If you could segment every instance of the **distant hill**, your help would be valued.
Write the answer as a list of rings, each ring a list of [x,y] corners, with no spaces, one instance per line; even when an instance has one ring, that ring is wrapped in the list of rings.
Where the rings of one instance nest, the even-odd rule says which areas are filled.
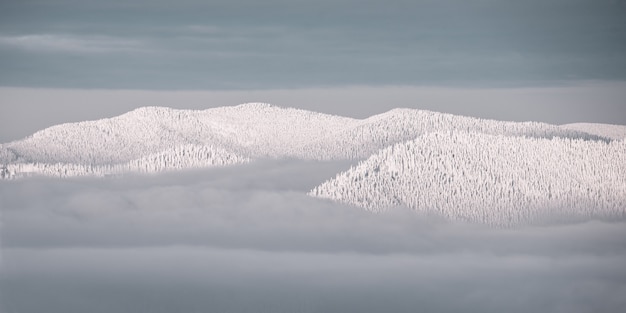
[[[613,139],[615,140],[626,139],[626,125],[618,125],[595,123],[574,123],[570,124],[561,125],[560,127],[565,129],[577,131],[584,132],[602,137]]]
[[[459,131],[541,138],[573,138],[610,141],[610,138],[552,125],[532,122],[522,123],[494,121],[411,109],[397,109],[362,120],[324,114],[297,109],[283,108],[261,103],[250,103],[237,106],[216,108],[199,111],[191,110],[178,110],[161,107],[144,107],[113,118],[57,125],[38,132],[24,139],[0,145],[0,173],[4,178],[34,175],[64,176],[120,174],[126,172],[150,172],[235,164],[262,158],[290,158],[310,160],[364,159],[382,149],[432,132],[447,131]]]
[[[581,139],[512,137],[471,132],[437,132],[427,134],[413,140],[397,144],[382,150],[343,173],[312,190],[310,195],[352,204],[374,211],[381,211],[394,206],[406,206],[424,213],[440,215],[451,219],[505,226],[529,223],[539,223],[555,218],[581,219],[626,217],[626,141],[586,141]]]

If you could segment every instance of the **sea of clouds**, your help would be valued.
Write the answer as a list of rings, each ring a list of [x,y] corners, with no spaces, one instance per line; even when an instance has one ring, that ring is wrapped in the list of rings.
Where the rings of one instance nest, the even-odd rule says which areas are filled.
[[[264,161],[241,166],[155,175],[131,175],[102,179],[58,179],[34,178],[0,182],[0,311],[8,313],[41,312],[60,313],[83,312],[451,312],[620,312],[626,305],[626,222],[587,221],[583,223],[501,229],[445,221],[436,217],[420,215],[405,208],[395,208],[377,215],[358,208],[306,196],[308,190],[350,166],[349,162]]]

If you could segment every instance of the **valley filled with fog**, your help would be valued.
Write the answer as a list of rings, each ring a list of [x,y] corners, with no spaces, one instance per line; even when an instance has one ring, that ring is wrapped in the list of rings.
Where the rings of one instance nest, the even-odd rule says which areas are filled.
[[[363,119],[357,119],[256,103],[198,111],[145,107],[114,118],[59,125],[39,131],[23,139],[0,145],[0,311],[5,312],[410,312],[616,312],[626,305],[626,278],[626,126],[595,124],[552,125],[543,123],[494,121],[420,110],[398,109]]]
[[[319,162],[290,160],[286,161],[264,161],[241,166],[151,175],[132,175],[110,178],[70,178],[66,179],[38,178],[0,182],[2,252],[1,259],[0,294],[3,312],[200,312],[208,311],[235,312],[376,312],[455,311],[478,312],[616,312],[625,305],[626,224],[622,221],[588,221],[545,226],[530,226],[500,229],[480,224],[452,222],[439,217],[420,215],[405,207],[395,207],[383,213],[374,213],[355,207],[307,196],[306,192],[334,173],[351,167],[348,161]]]

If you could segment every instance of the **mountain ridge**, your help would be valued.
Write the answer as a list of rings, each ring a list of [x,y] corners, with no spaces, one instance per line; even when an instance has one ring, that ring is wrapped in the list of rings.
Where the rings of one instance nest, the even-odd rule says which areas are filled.
[[[356,119],[292,108],[284,108],[265,103],[248,103],[235,106],[212,108],[204,110],[183,110],[164,107],[142,107],[118,116],[104,119],[56,125],[37,132],[21,140],[0,144],[0,163],[6,168],[11,164],[67,164],[102,167],[123,164],[151,155],[186,146],[202,146],[216,148],[243,160],[252,160],[260,158],[292,158],[310,160],[364,159],[376,152],[391,145],[410,140],[430,132],[450,130],[547,138],[560,137],[610,141],[611,139],[544,123],[528,122],[523,123],[496,121],[414,109],[398,108],[363,119]],[[181,165],[171,163],[171,169],[179,169]]]
[[[626,218],[626,140],[608,142],[598,141],[585,141],[580,139],[511,137],[467,132],[433,132],[415,139],[385,148],[344,172],[314,188],[309,195],[355,205],[374,212],[380,212],[395,206],[405,206],[422,213],[440,215],[448,219],[481,223],[505,227],[523,224],[541,223],[552,219],[585,220],[591,218]]]
[[[611,139],[616,140],[626,139],[626,125],[620,125],[600,123],[573,123],[569,124],[560,125],[561,128],[585,132],[594,135],[596,135]]]

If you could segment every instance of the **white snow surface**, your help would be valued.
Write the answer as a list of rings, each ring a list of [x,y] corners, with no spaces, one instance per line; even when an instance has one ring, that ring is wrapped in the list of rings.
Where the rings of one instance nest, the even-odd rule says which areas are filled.
[[[533,122],[518,123],[489,120],[411,109],[397,109],[361,120],[290,108],[282,108],[263,103],[249,103],[236,106],[200,110],[179,110],[162,107],[144,107],[113,118],[57,125],[40,131],[25,139],[0,145],[0,167],[2,177],[16,177],[35,174],[58,176],[95,175],[100,176],[127,171],[155,172],[165,170],[236,164],[260,158],[290,158],[310,160],[363,159],[382,149],[429,133],[441,131],[460,131],[511,136],[523,136],[541,138],[578,138],[588,140],[610,140],[609,136],[593,135],[580,130]],[[155,155],[177,155],[176,157],[155,159]],[[199,148],[213,152],[196,154]]]
[[[413,140],[397,144],[382,150],[349,170],[313,189],[310,195],[352,204],[374,211],[381,211],[394,206],[405,206],[424,213],[442,216],[450,219],[482,223],[504,227],[523,224],[533,224],[565,219],[582,220],[592,218],[626,218],[626,140],[606,142],[564,138],[540,138],[520,137],[456,131],[430,133]]]
[[[363,160],[358,165],[313,189],[310,195],[360,206],[372,211],[383,211],[392,206],[406,206],[423,213],[443,216],[450,219],[506,226],[537,223],[553,219],[626,218],[626,126],[595,124],[571,124],[559,126],[533,122],[520,123],[489,120],[411,109],[396,109],[364,119],[355,119],[260,103],[250,103],[237,106],[200,110],[178,110],[161,107],[146,107],[112,118],[53,126],[24,139],[0,145],[0,178],[7,179],[38,175],[58,177],[121,175],[127,173],[149,173],[239,164],[265,158],[315,160]]]
[[[92,176],[101,177],[115,175],[122,175],[126,173],[149,173],[196,168],[203,168],[215,166],[222,166],[246,163],[251,160],[212,146],[183,145],[126,162],[113,164],[85,164],[63,163],[26,163],[20,162],[8,164],[1,168],[0,177],[5,179],[18,178],[36,175],[59,177]]]
[[[397,109],[361,120],[290,108],[283,108],[262,103],[249,103],[236,106],[215,108],[204,110],[179,110],[162,107],[144,107],[113,118],[57,125],[40,131],[25,139],[0,145],[0,164],[4,177],[19,177],[23,173],[34,174],[38,173],[55,176],[76,175],[107,175],[110,168],[116,168],[115,172],[121,172],[125,169],[151,169],[155,171],[217,165],[235,164],[261,158],[292,158],[310,160],[363,159],[383,148],[432,132],[449,130],[544,138],[562,137],[595,140],[608,139],[575,130],[566,129],[558,126],[533,122],[521,123],[487,120],[412,109]],[[138,162],[149,163],[150,156],[171,153],[178,150],[182,156],[159,164],[135,166],[125,165]],[[216,155],[195,156],[196,159],[185,160],[185,155],[192,158],[197,147],[219,151]]]
[[[595,135],[615,140],[626,139],[626,125],[619,125],[596,123],[575,123],[569,124],[561,125],[561,128],[577,131],[584,132]]]

